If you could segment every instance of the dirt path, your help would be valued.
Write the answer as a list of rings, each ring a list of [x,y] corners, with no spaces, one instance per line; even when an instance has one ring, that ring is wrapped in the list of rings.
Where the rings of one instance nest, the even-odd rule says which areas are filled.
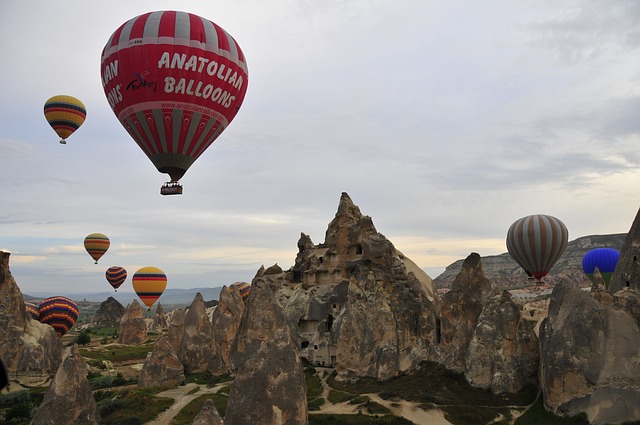
[[[190,383],[183,386],[176,387],[157,394],[157,396],[171,398],[175,400],[174,404],[168,409],[163,412],[149,424],[158,425],[169,425],[173,418],[187,405],[192,401],[202,395],[215,393],[228,383],[219,384],[212,388],[207,388],[206,386],[193,383]],[[199,391],[188,394],[197,387]]]

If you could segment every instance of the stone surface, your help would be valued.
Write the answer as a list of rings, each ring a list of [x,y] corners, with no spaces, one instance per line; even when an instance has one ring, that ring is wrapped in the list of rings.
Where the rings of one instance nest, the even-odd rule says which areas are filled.
[[[213,312],[212,322],[214,340],[217,345],[222,362],[227,370],[231,370],[232,363],[230,356],[231,347],[236,336],[245,308],[245,304],[239,292],[237,291],[231,291],[225,286],[221,289],[219,302],[216,308]]]
[[[152,351],[148,356],[143,365],[138,385],[141,387],[170,387],[177,386],[184,382],[185,378],[184,373],[184,368],[173,348],[166,338],[159,338],[156,342]]]
[[[516,393],[528,384],[536,385],[538,381],[537,377],[539,361],[539,341],[533,330],[533,326],[525,321],[521,314],[520,309],[512,300],[508,291],[504,291],[499,295],[490,298],[481,313],[468,349],[465,374],[467,381],[473,386],[491,390],[493,394]]]
[[[89,382],[86,377],[87,371],[87,366],[80,353],[77,344],[66,350],[65,356],[44,396],[43,401],[32,420],[31,425],[88,425],[99,424],[101,421]]]
[[[207,371],[216,372],[220,369],[221,360],[215,343],[213,337],[213,329],[207,313],[202,295],[197,293],[193,301],[185,313],[184,326],[182,333],[182,337],[177,354],[187,373]]]
[[[168,319],[164,312],[163,306],[159,303],[157,305],[155,314],[149,327],[149,331],[159,332],[163,330],[168,329],[169,325]]]
[[[143,314],[143,309],[136,299],[131,302],[127,308],[120,322],[120,326],[118,338],[118,343],[123,344],[140,344],[146,342],[148,338],[147,331],[147,326]]]
[[[605,305],[569,284],[561,283],[552,292],[547,319],[543,322],[540,332],[541,359],[540,364],[540,383],[546,409],[562,416],[573,416],[579,413],[586,413],[591,424],[618,424],[626,422],[640,421],[640,330],[636,319],[626,311]]]
[[[9,266],[10,253],[0,251],[0,356],[7,369],[10,380],[26,385],[36,385],[46,383],[59,367],[62,357],[62,345],[53,328],[47,325],[31,319],[30,315],[26,312],[22,294],[15,280],[11,274]]]
[[[263,280],[254,280],[238,332],[232,347],[231,357],[235,371],[235,378],[229,397],[224,421],[225,425],[253,424],[280,425],[308,424],[305,377],[300,354],[284,312],[277,302],[271,288]]]
[[[108,299],[101,303],[99,309],[94,315],[92,321],[92,325],[101,327],[118,326],[120,325],[120,321],[125,312],[125,307],[113,297],[108,297]]]
[[[393,244],[375,229],[371,217],[363,215],[347,194],[342,193],[335,217],[327,227],[324,244],[315,245],[309,236],[302,234],[298,242],[298,251],[293,268],[285,272],[277,265],[258,271],[255,279],[264,280],[276,291],[276,298],[285,310],[290,325],[298,331],[296,337],[304,359],[315,365],[335,366],[341,378],[353,376],[367,376],[385,380],[416,369],[423,360],[430,358],[436,334],[437,300],[433,283],[427,274],[395,248]]]
[[[478,319],[489,299],[498,294],[496,289],[484,274],[480,256],[476,253],[471,253],[465,260],[459,273],[452,285],[451,290],[443,296],[440,312],[439,343],[440,362],[446,367],[457,372],[464,372],[466,368],[466,360],[468,349],[478,323]]]
[[[181,348],[182,342],[184,335],[184,323],[186,315],[185,310],[181,309],[177,309],[170,312],[172,313],[170,318],[168,332],[168,341],[174,349],[177,354]]]
[[[201,410],[198,414],[193,420],[192,425],[223,425],[223,422],[216,408],[212,399],[207,399],[203,405]]]
[[[609,287],[609,291],[614,293],[624,288],[631,288],[640,291],[640,209],[639,209],[628,233],[620,250],[620,255],[614,272],[612,275]]]

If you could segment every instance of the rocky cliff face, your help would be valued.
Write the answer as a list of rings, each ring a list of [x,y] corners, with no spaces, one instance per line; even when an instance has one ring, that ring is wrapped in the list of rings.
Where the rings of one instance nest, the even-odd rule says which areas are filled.
[[[0,356],[7,369],[10,379],[26,385],[35,385],[48,381],[58,368],[62,358],[62,346],[53,328],[32,319],[30,315],[26,312],[22,294],[10,272],[9,263],[10,253],[0,251],[0,330]]]
[[[504,291],[499,295],[493,296],[488,300],[479,317],[467,353],[465,375],[469,383],[474,386],[491,390],[494,394],[515,393],[521,390],[526,384],[538,384],[537,378],[539,359],[539,341],[533,330],[533,326],[522,318],[520,309],[512,300],[508,291]]]
[[[540,379],[546,408],[559,415],[572,416],[582,412],[586,413],[591,424],[617,424],[640,420],[640,329],[636,318],[624,310],[608,306],[569,284],[561,283],[555,287],[552,294],[547,317],[543,323],[540,332],[541,361],[540,366]],[[624,291],[625,297],[640,299],[640,293],[630,289]],[[617,303],[621,305],[635,304],[627,301]]]
[[[207,399],[203,405],[200,412],[198,414],[193,420],[192,425],[223,425],[223,422],[218,412],[212,399]]]
[[[218,348],[221,359],[225,369],[230,370],[232,365],[230,353],[232,344],[235,339],[245,308],[245,304],[241,295],[238,291],[231,291],[225,285],[220,293],[220,297],[219,302],[213,313],[212,319],[213,335],[214,340]]]
[[[118,339],[118,343],[123,344],[139,344],[143,343],[148,339],[147,330],[147,326],[143,314],[142,308],[136,299],[130,303],[121,319]]]
[[[306,395],[306,383],[299,350],[284,312],[277,302],[271,289],[263,280],[254,280],[247,304],[231,353],[236,376],[230,393],[224,421],[226,425],[250,424],[279,425],[287,425],[308,424]]]
[[[93,317],[92,322],[95,326],[105,327],[114,326],[120,326],[120,321],[125,312],[125,307],[113,297],[109,297],[108,299],[100,304],[100,307]]]
[[[141,387],[168,387],[177,386],[183,383],[185,379],[184,372],[184,368],[171,344],[164,338],[159,338],[156,342],[152,351],[148,356],[143,365],[138,385]]]
[[[610,235],[594,235],[582,237],[569,242],[563,254],[544,281],[551,284],[561,281],[569,282],[581,286],[589,286],[590,282],[582,270],[582,259],[589,250],[601,247],[609,247],[620,250],[627,234],[612,234]],[[512,287],[529,283],[527,276],[520,266],[519,267],[507,252],[499,255],[482,257],[483,271],[493,284],[500,288]],[[449,265],[443,273],[433,280],[437,288],[450,288],[453,281],[459,272],[464,260],[461,259]],[[640,245],[640,238],[638,244]]]
[[[464,262],[461,270],[451,286],[451,290],[443,296],[440,312],[439,338],[440,362],[446,367],[457,372],[464,372],[466,368],[466,358],[469,346],[474,334],[480,315],[491,297],[497,295],[498,291],[484,274],[480,256],[476,253],[471,253]]]
[[[64,359],[60,365],[51,384],[45,394],[43,401],[32,420],[31,425],[98,425],[101,421],[89,382],[86,377],[87,367],[76,344],[66,351]]]
[[[167,317],[164,312],[162,305],[158,303],[156,308],[156,312],[149,327],[149,330],[157,332],[169,327],[169,322]]]
[[[624,288],[631,288],[640,291],[640,210],[639,210],[620,250],[620,256],[614,272],[611,278],[609,290],[614,293]]]
[[[284,272],[276,266],[260,270],[255,278],[267,281],[276,291],[276,297],[285,310],[290,324],[297,330],[297,339],[303,357],[313,364],[335,366],[341,376],[367,376],[385,380],[413,370],[429,356],[436,333],[436,315],[437,301],[433,284],[430,277],[394,247],[392,243],[376,230],[370,217],[363,215],[347,194],[343,192],[335,217],[328,226],[323,244],[314,245],[309,236],[302,234],[298,244],[299,251],[292,269]]]
[[[197,293],[192,303],[186,312],[184,322],[184,328],[182,332],[182,339],[177,353],[180,360],[185,368],[185,372],[199,372],[207,370],[214,371],[218,368],[211,365],[212,361],[219,360],[218,350],[213,339],[213,330],[206,311],[203,298],[201,294]]]

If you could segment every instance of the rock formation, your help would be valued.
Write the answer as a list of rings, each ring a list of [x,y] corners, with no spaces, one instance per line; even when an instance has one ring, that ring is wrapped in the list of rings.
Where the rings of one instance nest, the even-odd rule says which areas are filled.
[[[118,343],[123,344],[140,344],[146,342],[148,338],[147,331],[147,326],[144,317],[142,308],[136,299],[131,302],[127,308],[120,322],[120,328],[118,338]]]
[[[254,280],[237,336],[233,344],[231,355],[235,370],[235,378],[229,397],[224,423],[228,425],[248,424],[283,425],[308,424],[305,377],[300,354],[284,312],[277,302],[271,288],[263,280]]]
[[[543,322],[540,332],[541,357],[540,362],[540,378],[545,408],[561,416],[573,416],[579,413],[586,413],[591,424],[617,424],[640,421],[640,331],[637,320],[626,311],[604,305],[577,288],[561,282],[552,292],[547,319]],[[636,293],[636,299],[640,299],[640,294],[630,289],[622,292]]]
[[[92,393],[90,385],[86,377],[87,368],[76,343],[74,346],[66,350],[65,356],[44,396],[43,401],[32,420],[31,425],[93,425],[101,422],[96,403]]]
[[[624,288],[631,288],[640,291],[640,209],[639,209],[628,233],[620,250],[620,256],[614,272],[611,278],[609,289],[610,292],[614,293]]]
[[[182,342],[184,335],[184,323],[186,315],[185,310],[181,309],[172,310],[171,319],[169,322],[168,335],[168,341],[172,346],[177,354],[181,348]]]
[[[439,347],[442,364],[449,369],[463,373],[466,369],[466,358],[469,345],[473,337],[481,313],[491,296],[497,295],[497,291],[484,274],[480,257],[478,253],[471,253],[464,261],[460,272],[452,284],[451,290],[443,296],[440,312]]]
[[[218,353],[217,347],[213,339],[213,331],[212,326],[206,311],[203,298],[201,294],[197,293],[192,303],[187,310],[185,315],[181,341],[177,353],[180,360],[185,368],[185,372],[199,372],[207,370],[215,373],[219,371],[222,362]]]
[[[230,291],[225,285],[220,292],[219,302],[213,313],[213,334],[215,342],[218,347],[220,356],[224,365],[227,370],[231,370],[231,365],[230,352],[232,344],[235,339],[245,308],[245,304],[242,297],[238,291]]]
[[[156,311],[151,324],[148,331],[152,331],[156,332],[160,331],[169,327],[169,322],[167,317],[164,312],[163,306],[159,302],[157,305]]]
[[[93,326],[105,327],[116,326],[120,326],[120,321],[125,312],[125,307],[113,297],[109,297],[106,301],[102,302],[98,311],[94,315],[92,322]]]
[[[10,272],[9,263],[10,253],[0,251],[0,330],[0,356],[7,369],[10,379],[23,384],[34,385],[47,382],[59,367],[62,357],[62,345],[54,330],[51,326],[32,320],[30,314],[26,312],[22,294]]]
[[[367,376],[385,380],[413,370],[430,355],[436,335],[436,317],[437,301],[433,284],[429,276],[394,247],[392,243],[376,230],[370,217],[363,215],[347,194],[343,192],[335,217],[328,226],[323,244],[314,245],[309,236],[302,234],[298,243],[298,252],[293,268],[287,272],[276,266],[259,270],[256,279],[267,281],[276,291],[277,299],[285,310],[290,324],[297,329],[297,337],[303,357],[315,365],[335,366],[341,376]]]
[[[223,422],[216,408],[212,399],[207,399],[203,405],[201,410],[198,414],[193,420],[192,425],[223,425]]]
[[[538,339],[533,331],[533,326],[523,319],[519,307],[511,300],[511,296],[507,290],[501,294],[490,298],[481,313],[468,349],[465,374],[468,381],[473,386],[491,390],[494,394],[515,393],[521,390],[526,384],[538,384],[537,378],[539,359]]]
[[[173,348],[169,343],[166,338],[159,338],[156,342],[152,351],[148,356],[143,365],[138,385],[141,387],[172,387],[177,386],[183,383],[185,379],[184,372],[184,368]]]

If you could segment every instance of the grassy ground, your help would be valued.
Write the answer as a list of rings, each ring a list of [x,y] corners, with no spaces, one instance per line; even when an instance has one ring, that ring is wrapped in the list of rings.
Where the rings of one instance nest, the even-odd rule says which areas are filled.
[[[106,391],[96,392],[95,396],[103,425],[141,425],[154,419],[161,413],[168,408],[174,403],[174,399],[154,396],[167,388],[150,388],[146,389],[136,388],[130,388],[119,391]]]
[[[88,348],[80,348],[81,355],[86,358],[100,361],[105,360],[113,362],[121,362],[133,360],[144,360],[149,352],[153,350],[153,342],[139,345],[119,345],[115,344],[107,346],[94,347]]]

